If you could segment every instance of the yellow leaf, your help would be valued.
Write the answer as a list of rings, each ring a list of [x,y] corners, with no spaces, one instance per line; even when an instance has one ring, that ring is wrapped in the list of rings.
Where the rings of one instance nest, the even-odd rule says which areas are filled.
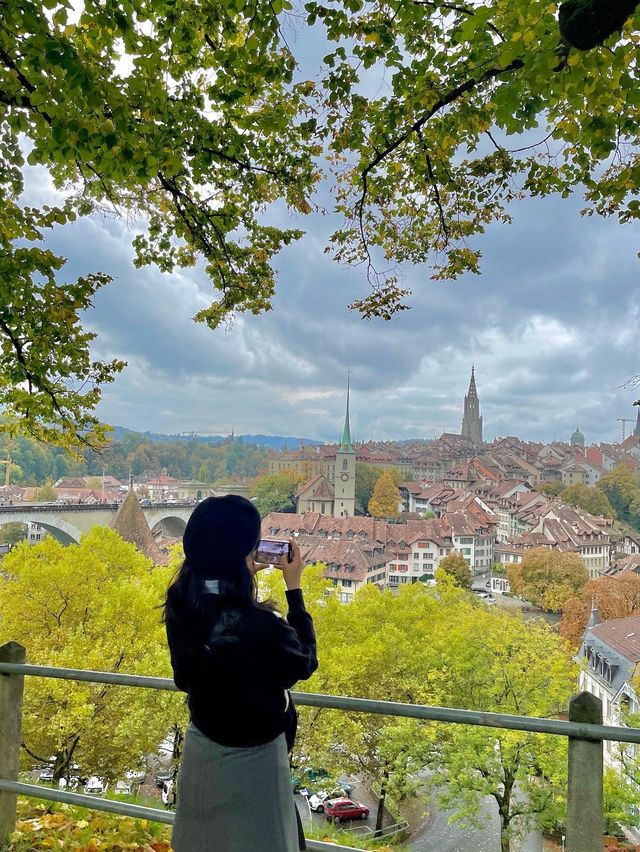
[[[569,56],[567,60],[569,66],[573,67],[580,63],[580,55],[576,52],[572,52]]]
[[[368,33],[365,37],[365,42],[368,43],[375,43],[375,44],[379,43],[380,39],[380,35],[376,32]]]

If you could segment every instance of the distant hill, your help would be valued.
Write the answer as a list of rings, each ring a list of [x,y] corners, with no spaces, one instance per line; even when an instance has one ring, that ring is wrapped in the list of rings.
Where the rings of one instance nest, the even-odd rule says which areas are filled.
[[[140,432],[121,426],[113,426],[113,436],[116,441],[120,441],[125,433],[134,433],[142,436],[149,441],[155,442],[178,441],[188,442],[193,441],[216,445],[221,444],[228,440],[228,436],[220,435],[199,435],[193,432],[173,434],[156,433],[148,431]],[[320,444],[324,442],[311,439],[291,436],[277,436],[256,434],[252,435],[246,434],[235,436],[235,441],[269,447],[273,449],[282,449],[285,445],[290,448],[298,448],[301,442],[307,445]]]

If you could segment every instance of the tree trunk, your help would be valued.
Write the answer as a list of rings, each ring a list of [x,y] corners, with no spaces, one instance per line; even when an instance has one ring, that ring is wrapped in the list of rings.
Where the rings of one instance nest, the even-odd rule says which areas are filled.
[[[505,835],[505,831],[508,831],[508,826],[501,825],[501,835],[500,839],[501,843],[501,852],[510,852],[510,838],[507,832]]]
[[[382,775],[377,811],[376,823],[374,837],[377,837],[382,832],[384,817],[384,808],[386,797],[389,774],[388,766],[385,766]]]
[[[501,796],[495,796],[498,803],[500,822],[500,832],[501,852],[511,852],[510,841],[510,828],[511,818],[510,808],[514,782],[513,776],[504,766],[504,773],[505,779],[503,793]]]
[[[173,730],[174,734],[172,752],[172,758],[174,762],[178,762],[181,756],[184,739],[184,734],[182,728],[178,725],[174,723]]]

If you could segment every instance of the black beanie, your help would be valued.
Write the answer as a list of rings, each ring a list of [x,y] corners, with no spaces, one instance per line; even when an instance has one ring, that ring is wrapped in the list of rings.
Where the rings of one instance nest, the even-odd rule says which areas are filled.
[[[208,497],[197,505],[190,517],[183,536],[183,547],[186,560],[192,568],[205,575],[214,576],[224,575],[225,569],[232,568],[242,562],[256,545],[260,536],[261,524],[260,516],[254,505],[245,498],[234,494],[221,497]]]

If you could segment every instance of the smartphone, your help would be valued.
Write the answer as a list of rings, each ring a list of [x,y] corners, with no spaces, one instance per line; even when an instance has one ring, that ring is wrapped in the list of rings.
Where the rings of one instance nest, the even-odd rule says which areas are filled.
[[[254,561],[263,564],[278,564],[282,556],[286,556],[290,563],[292,556],[292,550],[291,545],[288,541],[284,541],[271,539],[261,539],[258,543],[254,556]]]

